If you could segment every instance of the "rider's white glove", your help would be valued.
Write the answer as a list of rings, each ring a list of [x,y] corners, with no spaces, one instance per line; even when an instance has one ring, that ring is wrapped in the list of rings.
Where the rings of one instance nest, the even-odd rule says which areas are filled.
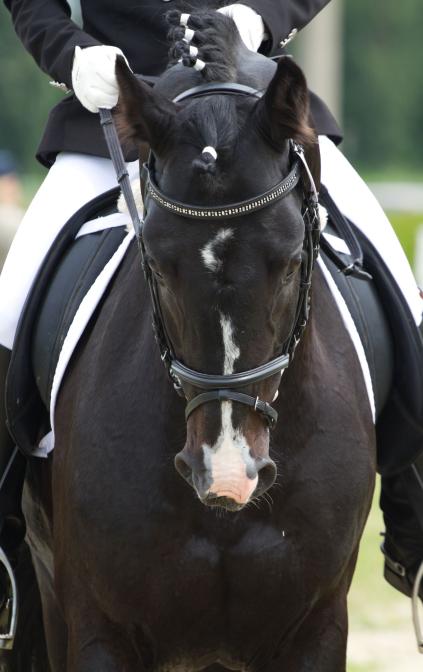
[[[72,72],[72,84],[75,94],[84,107],[95,114],[102,108],[111,109],[117,104],[119,91],[115,73],[116,55],[124,55],[118,47],[99,45],[82,49],[77,46],[75,50]]]
[[[253,51],[257,51],[261,44],[265,36],[265,29],[262,17],[249,7],[242,4],[233,4],[220,8],[218,11],[233,19],[237,27],[243,41],[247,48]]]

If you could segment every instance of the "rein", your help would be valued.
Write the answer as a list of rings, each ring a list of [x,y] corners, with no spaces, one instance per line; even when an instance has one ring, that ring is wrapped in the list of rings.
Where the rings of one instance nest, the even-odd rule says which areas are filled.
[[[110,110],[100,109],[100,118],[111,157],[132,221],[138,242],[144,274],[149,288],[153,315],[153,329],[162,360],[177,393],[187,399],[185,414],[186,420],[195,409],[207,402],[231,400],[249,406],[263,417],[271,429],[276,425],[278,413],[268,402],[236,390],[258,382],[277,374],[281,375],[291,362],[308,320],[310,304],[310,293],[312,272],[319,251],[320,229],[318,210],[318,194],[301,146],[289,140],[290,150],[293,157],[293,164],[287,177],[262,194],[240,202],[218,207],[198,207],[172,200],[162,193],[155,180],[154,157],[151,151],[148,161],[143,167],[141,176],[144,204],[144,220],[152,203],[165,210],[183,217],[200,220],[218,220],[246,215],[269,206],[290,194],[302,180],[302,172],[306,174],[310,188],[303,187],[303,204],[302,213],[305,229],[299,298],[291,332],[284,346],[282,354],[267,363],[250,370],[228,375],[202,373],[188,367],[176,359],[166,327],[161,308],[158,286],[148,262],[143,239],[143,223],[139,218],[122,152]],[[212,94],[262,97],[261,93],[249,87],[235,83],[216,83],[199,85],[182,93],[175,98],[174,102]],[[186,389],[187,385],[204,391],[190,399]]]

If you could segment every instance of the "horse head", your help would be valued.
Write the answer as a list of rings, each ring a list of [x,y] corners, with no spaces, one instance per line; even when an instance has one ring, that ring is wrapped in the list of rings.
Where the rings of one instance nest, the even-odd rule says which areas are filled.
[[[198,29],[200,52],[206,63],[209,43],[214,66],[201,74],[177,64],[164,75],[164,83],[152,89],[132,75],[122,58],[116,63],[120,93],[118,119],[122,137],[140,145],[148,143],[151,149],[148,202],[142,235],[145,261],[151,276],[164,332],[173,358],[193,372],[222,376],[253,370],[284,354],[298,320],[304,264],[304,179],[299,175],[288,190],[286,177],[293,174],[293,142],[302,145],[318,183],[317,139],[309,124],[308,92],[304,75],[291,58],[282,58],[276,67],[270,60],[262,95],[240,95],[220,90],[201,90],[201,95],[175,101],[175,81],[180,92],[205,79],[232,82],[240,80],[236,65],[244,51],[231,20],[210,11],[193,17],[207,23],[207,30]],[[176,470],[194,487],[203,504],[238,510],[270,488],[276,479],[276,466],[269,454],[269,424],[251,403],[242,403],[220,391],[193,405],[188,413],[186,446],[175,457]],[[276,399],[282,375],[281,367],[269,375],[246,381],[235,391],[268,407]],[[187,376],[181,386],[188,402],[198,399],[198,389],[209,390]],[[232,216],[233,204],[253,203],[264,194],[264,206],[241,210],[240,216]],[[287,195],[266,201],[274,186],[283,183]],[[178,209],[178,204],[189,204],[190,214]],[[256,56],[261,71],[264,57]],[[191,215],[205,210],[204,218]],[[214,208],[219,215],[207,217]]]

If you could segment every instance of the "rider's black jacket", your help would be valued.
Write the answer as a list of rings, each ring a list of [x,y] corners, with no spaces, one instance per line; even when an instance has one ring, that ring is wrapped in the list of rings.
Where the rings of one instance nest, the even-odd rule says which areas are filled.
[[[133,71],[145,75],[158,75],[165,69],[168,49],[166,36],[168,28],[163,16],[170,7],[177,7],[189,12],[195,5],[220,6],[231,4],[231,0],[171,0],[81,0],[83,23],[82,30],[71,21],[69,4],[64,0],[3,0],[10,11],[16,32],[39,66],[54,80],[72,87],[71,72],[75,45],[86,47],[102,44],[120,47],[128,59]],[[97,116],[85,110],[74,96],[68,94],[51,112],[37,156],[44,165],[51,165],[58,151],[71,151],[103,156],[108,156]],[[243,0],[243,4],[250,6],[262,16],[270,39],[264,46],[264,54],[275,55],[281,48],[281,44],[293,29],[301,30],[330,0]],[[317,130],[336,139],[340,138],[339,128],[324,103],[312,95],[312,110]]]

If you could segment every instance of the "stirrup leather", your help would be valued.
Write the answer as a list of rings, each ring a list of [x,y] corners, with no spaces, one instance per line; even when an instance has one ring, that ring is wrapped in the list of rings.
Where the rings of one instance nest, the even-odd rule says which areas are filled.
[[[7,612],[8,618],[8,625],[7,632],[0,633],[0,650],[5,649],[10,650],[13,648],[17,625],[18,609],[18,591],[15,577],[12,566],[2,548],[0,546],[0,561],[5,568],[10,582],[11,595],[7,595],[5,606],[2,608]]]
[[[420,604],[419,593],[420,586],[422,582],[423,576],[423,562],[422,562],[417,573],[414,583],[412,595],[412,614],[413,622],[417,643],[419,653],[423,654],[423,634],[421,625],[421,621],[419,613]]]

